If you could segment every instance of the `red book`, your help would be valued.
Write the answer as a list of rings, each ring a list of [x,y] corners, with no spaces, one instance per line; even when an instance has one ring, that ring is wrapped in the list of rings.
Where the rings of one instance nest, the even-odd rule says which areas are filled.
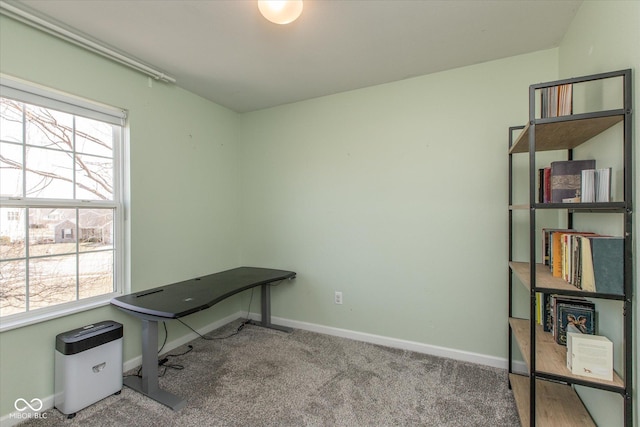
[[[544,186],[543,199],[543,203],[549,203],[551,199],[551,169],[551,167],[544,168]]]

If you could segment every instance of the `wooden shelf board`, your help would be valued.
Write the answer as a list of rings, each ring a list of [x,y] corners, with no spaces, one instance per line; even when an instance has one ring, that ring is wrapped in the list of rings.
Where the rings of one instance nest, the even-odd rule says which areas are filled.
[[[528,210],[530,209],[530,205],[528,204],[513,204],[515,205],[510,205],[509,208],[511,210]]]
[[[542,288],[552,290],[575,292],[581,290],[579,289],[560,278],[553,277],[547,265],[540,264],[536,264],[536,288]],[[530,290],[530,264],[527,262],[517,262],[513,261],[509,263],[512,270],[523,284]]]
[[[612,294],[605,294],[594,292],[584,291],[567,282],[563,279],[552,276],[548,266],[541,264],[536,264],[536,289],[542,292],[551,293],[557,293],[571,295],[576,295],[597,298],[602,298],[618,300],[624,300],[624,295]],[[531,290],[530,281],[530,270],[528,262],[522,262],[510,261],[509,265],[511,269],[515,274],[519,281],[529,290]]]
[[[576,393],[570,386],[542,380],[536,380],[536,425],[548,427],[596,426]],[[510,374],[509,377],[517,408],[522,426],[528,427],[530,425],[529,378],[525,376]]]
[[[536,325],[536,372],[546,373],[559,376],[566,377],[568,382],[575,380],[585,381],[596,384],[600,384],[619,388],[620,390],[624,389],[624,383],[622,379],[618,374],[614,372],[614,380],[610,381],[580,376],[573,374],[566,366],[566,347],[558,344],[554,340],[552,334],[544,331],[540,325]],[[509,318],[509,322],[514,333],[514,336],[527,366],[531,370],[530,357],[530,321],[526,319]]]
[[[563,117],[564,120],[537,124],[535,126],[536,138],[536,152],[563,149],[572,149],[589,140],[600,133],[620,122],[624,120],[624,115],[619,114],[615,115],[586,118],[580,119],[576,117],[568,116]],[[510,154],[517,153],[524,153],[529,151],[529,134],[531,127],[529,123],[517,138],[509,151]]]

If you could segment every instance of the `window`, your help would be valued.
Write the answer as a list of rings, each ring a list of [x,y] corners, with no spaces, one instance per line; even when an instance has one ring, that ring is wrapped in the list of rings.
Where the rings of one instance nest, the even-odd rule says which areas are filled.
[[[0,329],[7,329],[104,304],[116,294],[122,293],[124,277],[123,192],[124,112],[1,76],[0,89]]]

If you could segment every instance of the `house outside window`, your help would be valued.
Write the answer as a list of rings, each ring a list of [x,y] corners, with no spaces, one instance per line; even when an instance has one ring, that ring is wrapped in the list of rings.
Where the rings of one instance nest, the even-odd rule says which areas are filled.
[[[0,78],[0,331],[106,304],[112,297],[124,292],[124,171],[125,113],[120,110],[83,100],[4,76]]]

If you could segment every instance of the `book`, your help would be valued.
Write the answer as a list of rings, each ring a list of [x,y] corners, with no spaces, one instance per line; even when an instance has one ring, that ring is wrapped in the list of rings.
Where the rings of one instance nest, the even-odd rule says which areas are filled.
[[[585,291],[620,295],[624,295],[624,263],[623,259],[624,249],[624,241],[622,237],[600,236],[584,236],[581,240],[581,275],[580,288]]]
[[[572,104],[573,106],[572,97],[572,84],[565,84],[558,87],[558,116],[568,115],[572,114]]]
[[[586,169],[581,171],[582,175],[581,180],[581,203],[592,203],[596,201],[595,179],[596,169]]]
[[[573,374],[587,377],[613,381],[613,343],[607,338],[603,336],[569,332],[567,335],[567,367]]]
[[[542,228],[542,242],[541,246],[542,252],[542,261],[543,265],[551,266],[551,256],[552,248],[551,237],[552,233],[556,232],[567,231],[574,231],[568,229],[546,228]]]
[[[542,298],[542,302],[543,306],[542,308],[543,316],[543,320],[542,324],[544,332],[551,332],[553,327],[553,320],[551,306],[551,295],[547,293],[543,293]]]
[[[581,180],[581,202],[585,203],[602,202],[611,202],[611,168],[604,168],[602,169],[585,169],[581,171],[582,175]]]
[[[568,115],[572,114],[572,84],[565,84],[563,85],[553,86],[541,89],[541,118],[547,118]]]
[[[543,198],[544,198],[543,202],[548,204],[551,200],[551,169],[550,167],[546,167],[545,169],[544,167],[544,189]]]
[[[554,230],[550,232],[550,244],[549,255],[551,272],[553,277],[561,277],[562,265],[562,237],[563,233],[568,232],[576,232],[571,230]]]
[[[555,313],[555,339],[558,344],[566,346],[567,342],[567,333],[572,332],[592,335],[595,334],[595,306],[593,303],[589,304],[577,304],[574,302],[556,302]]]
[[[568,236],[566,247],[567,256],[566,275],[565,280],[576,287],[581,288],[581,284],[583,272],[583,259],[582,238],[588,236],[598,236],[593,233],[580,233]]]
[[[552,117],[557,117],[557,105],[558,101],[557,96],[557,86],[550,87],[541,89],[541,114],[543,118]]]
[[[540,168],[542,169],[538,169],[538,203],[544,203],[544,168]]]
[[[594,185],[595,189],[595,202],[611,202],[611,168],[604,168],[602,169],[596,169],[595,178],[594,176],[595,181]]]
[[[568,260],[567,240],[564,236],[572,234],[578,234],[591,235],[594,233],[583,232],[567,229],[551,229],[549,232],[549,262],[553,277],[561,278],[566,267]]]
[[[595,308],[595,304],[593,302],[589,301],[582,297],[569,296],[563,295],[551,294],[549,298],[549,311],[548,316],[550,323],[549,328],[552,335],[555,340],[558,332],[556,318],[557,320],[557,308],[558,304],[571,304],[579,306],[583,306],[589,308]]]
[[[571,235],[569,243],[569,256],[568,277],[567,281],[579,288],[581,256],[580,245],[581,240],[580,239],[581,235]]]
[[[550,184],[551,169],[550,167],[547,167],[538,169],[538,203],[549,203],[550,199],[551,183]]]
[[[589,169],[595,169],[595,160],[571,160],[567,161],[557,161],[551,163],[550,181],[551,189],[551,203],[563,203],[563,199],[569,199],[580,198],[580,194],[582,185],[582,170]]]

